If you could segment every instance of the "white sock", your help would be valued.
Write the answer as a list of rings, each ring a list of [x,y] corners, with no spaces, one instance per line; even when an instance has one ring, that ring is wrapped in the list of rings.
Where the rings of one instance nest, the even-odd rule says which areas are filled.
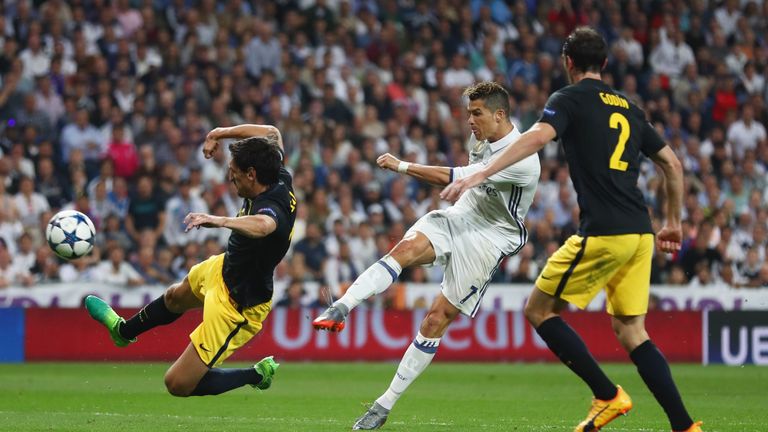
[[[346,306],[349,311],[357,306],[363,301],[373,295],[378,294],[386,290],[399,276],[402,271],[400,264],[393,258],[389,255],[386,255],[363,272],[353,283],[344,294],[337,302]]]
[[[394,405],[402,394],[408,387],[426,368],[431,362],[434,357],[440,342],[440,338],[427,338],[418,333],[416,338],[406,351],[399,365],[396,373],[389,387],[383,395],[375,401],[385,409],[391,410]]]

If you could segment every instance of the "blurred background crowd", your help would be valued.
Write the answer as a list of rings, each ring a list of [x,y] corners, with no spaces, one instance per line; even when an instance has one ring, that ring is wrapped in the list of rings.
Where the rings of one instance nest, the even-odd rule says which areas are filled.
[[[418,217],[449,204],[439,199],[439,189],[375,167],[375,158],[386,151],[411,162],[451,166],[466,164],[469,132],[462,89],[479,80],[495,80],[510,89],[513,122],[523,131],[535,123],[550,93],[567,84],[560,60],[562,41],[579,24],[596,27],[610,44],[610,56],[603,78],[640,106],[685,165],[684,248],[673,256],[656,254],[652,283],[673,285],[755,287],[768,285],[766,254],[768,243],[768,144],[766,140],[768,52],[768,2],[741,0],[713,1],[464,0],[198,0],[4,0],[0,16],[0,287],[60,281],[93,280],[127,285],[166,284],[181,278],[197,261],[224,250],[229,230],[200,230],[185,234],[182,219],[190,210],[232,216],[242,204],[227,180],[227,151],[205,161],[200,150],[205,134],[214,127],[248,123],[274,124],[281,129],[299,203],[292,250],[277,270],[276,283],[290,287],[279,304],[294,305],[316,295],[304,292],[303,283],[312,281],[334,295],[395,244]],[[542,170],[537,196],[528,216],[529,243],[520,254],[504,261],[495,282],[531,283],[548,257],[579,225],[576,198],[559,144],[551,143],[541,152]],[[52,213],[69,207],[87,213],[97,226],[97,248],[90,257],[68,263],[57,260],[45,243],[43,230]],[[643,161],[639,184],[657,228],[664,218],[662,180],[650,161]],[[440,282],[440,269],[416,268],[402,274],[405,282]]]

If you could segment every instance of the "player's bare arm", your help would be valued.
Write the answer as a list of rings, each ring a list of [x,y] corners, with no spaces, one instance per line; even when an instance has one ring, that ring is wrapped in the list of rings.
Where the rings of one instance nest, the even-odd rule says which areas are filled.
[[[656,238],[657,246],[661,251],[668,252],[673,252],[681,249],[682,238],[681,219],[683,188],[683,170],[682,165],[677,157],[669,146],[665,146],[658,152],[650,157],[664,174],[665,180],[666,202],[666,221],[664,227],[657,233]]]
[[[421,181],[440,186],[444,186],[450,184],[450,168],[446,167],[424,165],[402,161],[389,153],[385,153],[377,158],[377,163],[380,168],[386,169],[408,175]]]
[[[283,150],[283,143],[281,135],[278,129],[274,126],[270,125],[244,124],[231,127],[219,127],[215,128],[208,133],[205,140],[203,148],[203,153],[206,158],[211,158],[217,149],[219,144],[219,140],[228,138],[239,139],[254,137],[265,137],[273,139],[278,146]]]
[[[267,236],[276,230],[277,225],[274,219],[268,216],[260,215],[249,215],[237,217],[228,217],[216,216],[203,213],[190,213],[185,217],[184,222],[187,226],[185,232],[195,228],[227,228],[240,234],[252,238],[258,238]]]
[[[494,174],[507,167],[537,152],[556,137],[556,131],[552,126],[546,123],[538,122],[522,135],[513,143],[507,146],[499,155],[494,158],[481,170],[476,173],[455,181],[448,185],[441,193],[441,198],[452,202],[457,200],[465,191],[478,185]]]

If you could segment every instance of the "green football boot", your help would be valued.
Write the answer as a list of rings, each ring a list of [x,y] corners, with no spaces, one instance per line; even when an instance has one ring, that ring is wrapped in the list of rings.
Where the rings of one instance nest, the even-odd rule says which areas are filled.
[[[253,366],[256,371],[263,379],[257,384],[251,386],[263,390],[270,388],[274,375],[280,364],[275,362],[272,355],[264,358]]]
[[[90,316],[107,328],[115,345],[119,347],[125,347],[131,343],[136,342],[136,338],[128,340],[119,334],[118,329],[120,324],[126,321],[116,313],[108,304],[98,297],[90,295],[85,298],[85,306]]]

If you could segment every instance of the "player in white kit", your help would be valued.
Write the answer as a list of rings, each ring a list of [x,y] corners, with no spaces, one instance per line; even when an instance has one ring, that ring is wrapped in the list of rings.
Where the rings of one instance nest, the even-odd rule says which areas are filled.
[[[449,324],[460,314],[475,316],[488,284],[502,259],[519,251],[528,239],[524,219],[534,196],[540,172],[539,157],[535,154],[501,171],[464,195],[450,208],[430,212],[418,220],[390,252],[360,275],[341,298],[312,322],[317,330],[342,331],[348,312],[370,296],[383,292],[398,278],[403,268],[419,265],[442,265],[445,270],[440,292],[431,306],[412,345],[406,351],[389,388],[353,426],[354,430],[377,429],[383,425],[390,411],[399,397],[430,363]],[[376,162],[382,168],[409,175],[419,180],[442,186],[477,172],[505,147],[519,137],[520,133],[509,120],[509,95],[502,86],[491,82],[482,82],[466,89],[464,94],[468,99],[468,124],[472,130],[470,164],[463,167],[428,166],[404,162],[389,154],[381,155]]]

